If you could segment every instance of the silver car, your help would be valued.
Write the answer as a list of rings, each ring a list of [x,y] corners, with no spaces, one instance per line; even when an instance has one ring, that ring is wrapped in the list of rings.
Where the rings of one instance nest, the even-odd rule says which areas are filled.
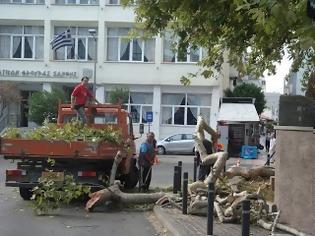
[[[190,154],[194,153],[194,149],[195,143],[192,134],[178,134],[170,136],[169,136],[157,142],[157,144],[158,154],[163,155],[161,154],[172,153],[177,153]]]

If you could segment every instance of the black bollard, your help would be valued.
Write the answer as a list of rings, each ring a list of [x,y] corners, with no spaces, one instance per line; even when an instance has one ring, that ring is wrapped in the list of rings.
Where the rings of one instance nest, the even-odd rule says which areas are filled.
[[[194,160],[194,167],[193,178],[194,182],[196,182],[197,176],[197,169],[198,161],[197,163],[197,158],[195,155]]]
[[[181,191],[182,177],[182,161],[178,161],[178,191],[182,192]]]
[[[182,208],[182,212],[183,214],[187,214],[187,205],[188,189],[188,172],[184,172],[183,181],[183,193]]]
[[[214,201],[214,183],[209,183],[208,186],[208,204],[207,221],[207,235],[213,235],[213,219]]]
[[[177,194],[178,188],[178,181],[179,175],[178,170],[178,166],[174,166],[174,170],[173,183],[173,193],[176,194]]]
[[[242,203],[242,236],[249,236],[250,234],[250,200],[244,200]]]

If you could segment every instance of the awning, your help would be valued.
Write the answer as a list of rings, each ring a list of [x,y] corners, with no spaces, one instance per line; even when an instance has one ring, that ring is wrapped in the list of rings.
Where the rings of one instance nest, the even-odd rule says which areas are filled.
[[[228,103],[223,103],[222,102],[221,107],[219,112],[218,121],[228,121],[249,122],[259,122],[260,120],[255,107],[254,104],[248,104]]]

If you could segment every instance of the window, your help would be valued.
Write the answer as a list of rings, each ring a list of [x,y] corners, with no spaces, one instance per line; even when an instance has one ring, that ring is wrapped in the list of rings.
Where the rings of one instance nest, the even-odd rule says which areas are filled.
[[[154,62],[155,52],[155,39],[150,39],[142,40],[139,38],[135,38],[131,39],[128,37],[128,33],[130,30],[130,28],[108,28],[107,33],[107,61],[119,61],[142,62]]]
[[[71,27],[70,29],[71,33],[71,37],[74,38],[74,46],[68,46],[60,48],[55,51],[54,52],[54,59],[57,60],[72,60],[89,61],[94,60],[95,56],[96,58],[95,51],[95,44],[97,44],[97,40],[94,39],[92,35],[90,35],[88,30],[92,28],[82,27]],[[67,27],[55,27],[55,36],[67,30]]]
[[[174,135],[170,137],[169,140],[172,141],[178,141],[182,140],[182,135]]]
[[[44,27],[38,26],[0,26],[0,58],[19,59],[43,59],[43,48],[44,42],[43,44],[44,34]]]
[[[197,125],[197,117],[199,114],[202,115],[207,122],[210,122],[211,94],[182,94],[164,93],[162,95],[161,108],[162,120],[162,124],[179,125]]]
[[[132,119],[133,124],[134,123],[147,123],[146,118],[146,112],[151,112],[152,110],[153,99],[153,95],[152,93],[138,92],[130,92],[129,95],[128,102],[124,104],[124,109],[128,110]],[[106,93],[106,101],[109,101],[109,93]]]
[[[186,63],[195,63],[201,60],[202,59],[204,50],[201,49],[203,48],[195,47],[191,47],[193,46],[188,47],[186,53],[184,53],[180,57],[174,48],[174,40],[172,40],[170,34],[168,33],[167,32],[164,38],[163,49],[163,61],[166,62],[170,62],[181,63],[179,62]]]
[[[0,4],[10,3],[17,4],[37,4],[42,5],[40,4],[45,4],[45,0],[0,0]]]
[[[99,114],[96,116],[94,116],[94,124],[117,124],[118,122],[117,113],[104,113],[103,115]]]
[[[55,0],[55,4],[58,5],[99,5],[99,0]]]
[[[109,5],[121,5],[121,0],[106,0],[106,3]],[[136,1],[133,1],[133,3],[134,5]]]

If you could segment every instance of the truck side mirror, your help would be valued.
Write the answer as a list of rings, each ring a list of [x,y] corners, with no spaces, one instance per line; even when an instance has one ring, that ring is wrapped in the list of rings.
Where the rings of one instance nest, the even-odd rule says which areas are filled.
[[[144,132],[144,124],[141,123],[139,126],[139,133],[142,135]]]

